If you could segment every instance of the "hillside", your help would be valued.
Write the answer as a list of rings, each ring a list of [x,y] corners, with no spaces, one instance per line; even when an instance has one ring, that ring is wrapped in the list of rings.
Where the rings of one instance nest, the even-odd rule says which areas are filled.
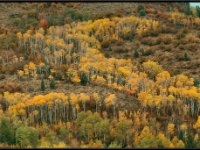
[[[137,39],[137,38],[130,42],[129,41],[125,41],[121,44],[122,46],[113,45],[113,52],[108,52],[108,49],[102,49],[102,52],[107,55],[113,57],[121,58],[132,57],[132,51],[136,48],[140,50],[143,48],[153,53],[147,57],[139,57],[136,61],[142,62],[149,59],[158,62],[164,66],[172,73],[175,72],[180,72],[190,76],[200,81],[199,72],[199,67],[200,61],[198,57],[197,53],[199,53],[198,47],[198,43],[185,43],[185,41],[180,39],[177,36],[181,34],[181,32],[189,32],[186,34],[195,33],[198,37],[198,26],[194,27],[188,26],[187,28],[178,26],[178,27],[165,18],[167,18],[166,13],[171,9],[183,11],[185,8],[177,3],[169,3],[171,4],[163,3],[162,4],[156,3],[144,3],[147,13],[147,18],[155,19],[159,21],[167,27],[170,26],[168,33],[164,33],[160,34],[156,37],[144,37],[141,39]],[[74,19],[79,20],[98,19],[103,17],[126,16],[134,15],[138,16],[137,9],[137,3],[95,3],[95,7],[92,3],[63,3],[60,4],[52,3],[47,4],[43,3],[26,3],[21,5],[20,3],[11,3],[7,4],[1,3],[1,23],[0,27],[1,31],[1,43],[7,43],[4,40],[4,36],[10,35],[10,38],[6,39],[6,40],[10,41],[14,40],[13,33],[20,31],[24,32],[29,29],[38,28],[42,26],[38,20],[42,18],[47,20],[49,26],[54,25],[63,25],[66,23],[72,22]],[[186,51],[192,60],[186,62],[181,60],[184,56]],[[168,38],[172,39],[167,44],[162,42],[166,40],[170,40]],[[6,44],[2,44],[2,50],[6,49]],[[55,12],[55,7],[60,11]],[[14,50],[14,46],[11,47],[10,50]],[[8,8],[8,11],[3,11]],[[122,53],[118,52],[121,51]]]
[[[200,126],[200,89],[199,85],[200,77],[200,59],[199,55],[200,34],[199,30],[200,20],[200,8],[193,9],[184,3],[21,3],[0,3],[0,106],[0,147],[29,148],[160,148],[198,148],[200,144],[199,132]]]

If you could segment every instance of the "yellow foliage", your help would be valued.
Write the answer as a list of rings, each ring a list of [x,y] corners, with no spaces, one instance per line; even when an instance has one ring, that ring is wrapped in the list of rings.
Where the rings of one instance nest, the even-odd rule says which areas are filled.
[[[145,72],[149,74],[149,76],[153,78],[153,77],[157,76],[157,74],[161,73],[163,70],[161,66],[156,62],[150,61],[146,62],[145,61],[142,65],[144,69]]]
[[[198,118],[196,122],[193,126],[194,129],[199,129],[200,127],[200,116],[198,116]]]
[[[174,134],[174,132],[175,124],[171,123],[169,123],[167,127],[167,131],[170,135]]]
[[[108,105],[114,105],[115,103],[115,101],[117,98],[115,94],[113,94],[109,95],[108,97],[106,97],[105,101],[106,105],[110,106]]]

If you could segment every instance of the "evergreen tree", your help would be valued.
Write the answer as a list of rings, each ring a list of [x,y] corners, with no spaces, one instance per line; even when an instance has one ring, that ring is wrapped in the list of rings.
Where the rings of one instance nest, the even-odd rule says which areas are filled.
[[[141,10],[144,10],[144,6],[142,5],[138,5],[137,9],[139,13]]]
[[[44,79],[42,77],[41,84],[41,91],[45,91],[45,86]]]
[[[112,47],[110,45],[109,47],[109,51],[112,51]]]
[[[185,13],[187,16],[191,16],[192,15],[191,6],[190,8],[190,3],[188,2],[185,3],[186,8]]]
[[[189,134],[186,145],[186,148],[196,148],[196,141],[195,143],[194,138],[192,134]]]
[[[146,16],[146,12],[144,9],[142,10],[139,11],[139,16]]]
[[[88,81],[87,75],[84,73],[81,75],[81,85],[86,86],[86,85]]]
[[[185,61],[189,61],[190,59],[187,53],[184,54],[184,59]]]
[[[181,130],[178,136],[179,140],[185,141],[184,140],[184,132],[182,131]]]
[[[139,54],[137,48],[135,48],[134,51],[134,57],[137,58],[139,57]]]
[[[199,17],[200,19],[200,7],[198,5],[196,8],[196,13],[197,17]]]
[[[142,51],[142,56],[145,56],[146,55],[144,49],[142,47],[141,53]]]
[[[54,78],[50,80],[50,88],[52,89],[56,89],[56,85],[55,80]]]
[[[138,5],[137,10],[139,14],[139,16],[146,16],[146,12],[144,6],[142,5]]]
[[[199,87],[199,83],[200,84],[198,80],[194,80],[194,85],[195,87]]]

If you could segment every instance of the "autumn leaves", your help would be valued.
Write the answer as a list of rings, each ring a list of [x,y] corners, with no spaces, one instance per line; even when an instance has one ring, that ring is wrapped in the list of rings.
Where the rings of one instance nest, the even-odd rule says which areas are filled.
[[[46,95],[39,95],[32,97],[29,96],[29,95],[17,93],[13,94],[6,92],[5,91],[3,98],[5,99],[8,104],[9,108],[7,107],[8,111],[13,117],[17,116],[23,120],[24,120],[28,119],[28,123],[32,125],[39,124],[45,122],[50,124],[57,123],[60,121],[65,121],[74,120],[77,118],[78,112],[82,111],[86,112],[84,111],[95,109],[96,113],[97,112],[103,113],[99,110],[101,109],[102,111],[102,106],[107,108],[112,107],[113,109],[113,117],[116,117],[115,102],[117,98],[115,94],[108,95],[107,97],[103,97],[98,94],[99,93],[94,93],[90,94],[84,93],[77,94],[73,93],[66,95],[63,93],[50,93]]]
[[[36,62],[25,65],[23,70],[18,71],[19,78],[26,76],[30,78],[37,75],[47,73],[49,77],[54,78],[56,72],[61,71],[58,66],[65,66],[61,77],[76,84],[80,84],[84,85],[91,84],[99,86],[108,87],[122,92],[138,99],[142,111],[161,116],[170,116],[172,121],[176,119],[172,115],[175,111],[177,116],[181,114],[188,115],[195,119],[198,118],[200,107],[200,88],[194,87],[194,83],[193,79],[181,74],[173,76],[162,68],[158,63],[152,61],[144,62],[141,69],[135,69],[130,59],[124,59],[106,58],[99,50],[104,43],[108,43],[114,40],[119,41],[128,39],[135,35],[142,36],[150,32],[156,32],[159,26],[159,22],[154,20],[143,19],[134,16],[117,18],[108,19],[108,18],[91,21],[68,24],[63,27],[51,27],[47,30],[47,34],[41,29],[35,32],[28,31],[23,34],[18,32],[19,47],[30,52],[33,56],[43,55],[45,62]],[[62,93],[50,93],[44,96],[39,95],[32,98],[28,101],[17,104],[10,107],[10,111],[14,114],[28,118],[26,114],[32,115],[32,124],[46,122],[51,124],[56,123],[61,120],[63,121],[74,120],[76,119],[80,111],[87,111],[88,107],[95,112],[99,112],[103,101],[107,107],[111,110],[110,117],[116,118],[118,114],[116,107],[117,99],[116,95],[112,94],[102,98],[98,93],[85,93],[65,95]],[[168,147],[179,142],[179,147],[183,146],[181,141],[174,139],[173,144],[169,142],[163,134],[159,134],[158,137],[167,143]],[[169,136],[173,135],[174,126],[173,123],[168,123],[167,130]],[[171,14],[172,22],[176,23],[178,17],[183,18],[178,14]],[[90,102],[94,102],[94,106],[90,107]],[[153,135],[149,133],[148,137],[152,139]],[[146,126],[144,132],[150,131]],[[137,137],[142,139],[142,133]],[[198,127],[198,121],[194,128]],[[136,143],[142,147],[142,143]],[[140,121],[136,118],[137,124]],[[54,72],[48,70],[50,69],[54,70]]]

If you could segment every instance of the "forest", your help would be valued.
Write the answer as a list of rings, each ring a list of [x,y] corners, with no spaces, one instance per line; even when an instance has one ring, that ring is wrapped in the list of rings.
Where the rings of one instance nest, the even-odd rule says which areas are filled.
[[[200,148],[200,58],[199,54],[200,34],[200,7],[191,7],[189,3],[163,3],[138,3],[134,2],[124,3],[51,3],[1,3],[0,8],[7,8],[7,12],[0,10],[0,59],[0,148]]]

